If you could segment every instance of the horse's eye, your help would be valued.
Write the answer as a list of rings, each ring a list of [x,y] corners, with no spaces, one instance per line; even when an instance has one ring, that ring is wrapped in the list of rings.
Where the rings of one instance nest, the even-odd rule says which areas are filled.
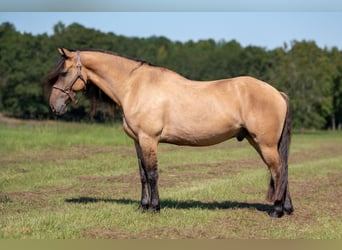
[[[60,76],[63,77],[65,77],[67,75],[68,71],[62,71],[64,72],[60,72]]]

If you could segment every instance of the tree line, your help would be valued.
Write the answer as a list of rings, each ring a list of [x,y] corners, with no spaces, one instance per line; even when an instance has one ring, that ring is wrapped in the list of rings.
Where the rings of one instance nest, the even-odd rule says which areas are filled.
[[[188,78],[195,80],[211,80],[246,75],[252,76],[267,82],[290,96],[294,127],[298,129],[341,129],[342,125],[342,53],[337,47],[327,48],[319,48],[314,41],[293,41],[289,44],[285,43],[277,48],[270,50],[256,46],[249,46],[243,47],[237,40],[225,41],[215,41],[211,39],[195,41],[190,40],[186,42],[172,41],[165,37],[156,37],[142,38],[121,36],[111,32],[105,33],[95,29],[88,28],[76,23],[66,26],[60,22],[54,26],[52,35],[44,34],[35,35],[18,32],[13,24],[6,22],[0,25],[0,112],[13,117],[35,119],[54,119],[42,89],[45,76],[53,67],[59,56],[55,48],[62,47],[73,49],[98,49],[112,51],[130,57],[141,59],[157,65],[169,68]],[[117,119],[119,114],[116,106],[82,98],[77,106],[72,106],[70,112],[61,119],[84,121],[89,120],[103,121]]]

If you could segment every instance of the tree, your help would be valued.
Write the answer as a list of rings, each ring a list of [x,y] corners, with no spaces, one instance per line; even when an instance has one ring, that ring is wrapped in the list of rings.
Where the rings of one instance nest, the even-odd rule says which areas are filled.
[[[276,61],[273,74],[274,80],[280,82],[277,86],[281,86],[284,91],[288,93],[291,99],[291,106],[293,110],[294,122],[294,126],[300,128],[321,128],[325,127],[326,123],[325,117],[331,116],[332,110],[332,100],[331,93],[333,78],[333,66],[326,53],[322,50],[313,42],[304,41],[300,42],[294,41],[290,50],[286,53],[284,50],[278,49],[276,55]]]

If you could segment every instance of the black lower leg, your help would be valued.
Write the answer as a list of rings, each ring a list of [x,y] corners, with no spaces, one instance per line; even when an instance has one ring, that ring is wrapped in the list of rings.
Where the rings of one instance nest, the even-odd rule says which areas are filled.
[[[147,184],[142,184],[142,190],[141,201],[139,206],[139,210],[143,212],[144,211],[148,209],[149,207],[149,201],[150,199],[148,193],[148,188]]]
[[[141,162],[139,162],[139,166],[141,182],[142,185],[141,200],[139,207],[140,212],[141,211],[144,211],[148,209],[149,208],[150,194],[149,186],[147,182],[146,171],[145,173],[144,167]]]
[[[148,171],[147,175],[148,181],[150,188],[151,194],[149,208],[148,210],[151,212],[159,212],[160,210],[160,204],[158,188],[158,171],[159,170],[156,169]]]
[[[275,199],[275,189],[274,182],[271,176],[270,180],[269,187],[267,194],[267,200],[270,201],[274,201]]]

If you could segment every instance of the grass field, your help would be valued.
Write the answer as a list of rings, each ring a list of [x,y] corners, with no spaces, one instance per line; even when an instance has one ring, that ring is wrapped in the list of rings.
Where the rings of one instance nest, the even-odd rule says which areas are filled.
[[[1,122],[0,123],[0,238],[38,239],[123,238],[160,238],[177,239],[181,238],[270,239],[280,238],[301,239],[342,239],[342,132],[320,132],[293,135],[291,148],[289,174],[290,185],[295,211],[293,215],[277,219],[270,218],[267,213],[272,206],[265,199],[269,175],[265,166],[255,151],[244,141],[240,143],[233,140],[211,147],[197,148],[160,145],[159,151],[161,214],[141,213],[137,211],[140,195],[140,183],[136,158],[133,143],[123,132],[120,126],[113,126],[51,122]]]

